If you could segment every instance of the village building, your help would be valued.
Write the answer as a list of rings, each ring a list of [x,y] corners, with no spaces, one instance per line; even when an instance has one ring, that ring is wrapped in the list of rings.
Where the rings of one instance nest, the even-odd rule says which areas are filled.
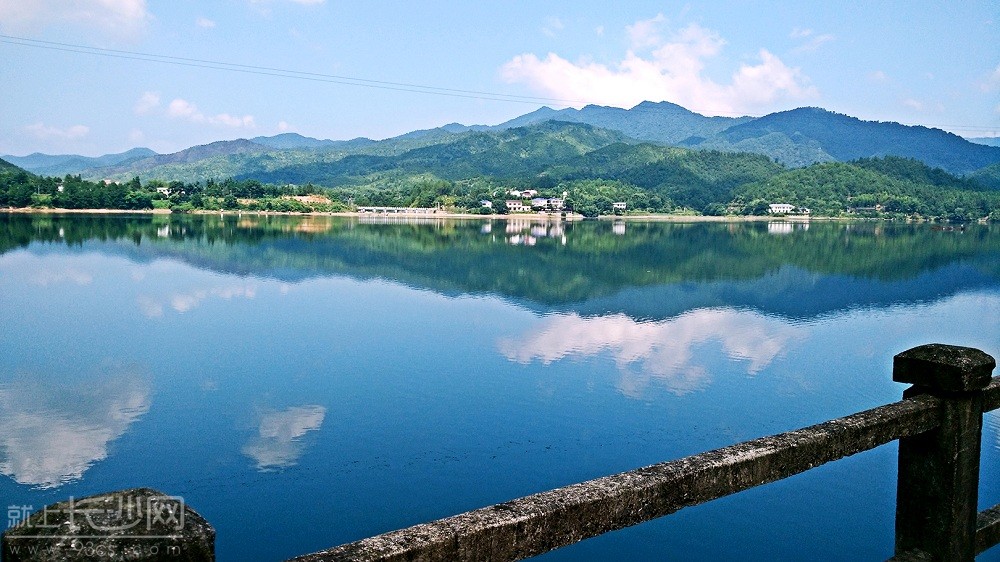
[[[525,205],[523,201],[517,200],[506,200],[505,204],[509,212],[527,212],[531,211],[531,206]]]

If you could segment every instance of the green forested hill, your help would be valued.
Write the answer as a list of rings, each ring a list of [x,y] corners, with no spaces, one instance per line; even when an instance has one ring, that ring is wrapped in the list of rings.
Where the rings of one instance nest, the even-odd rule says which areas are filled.
[[[20,168],[9,162],[0,158],[0,174],[13,173],[21,169]]]
[[[196,147],[168,155],[131,162],[126,165],[91,169],[83,173],[84,178],[94,180],[107,179],[126,181],[136,176],[153,180],[194,182],[212,179],[219,180],[236,177],[272,181],[272,173],[280,169],[292,179],[286,180],[293,183],[324,183],[323,177],[339,177],[339,174],[325,171],[325,166],[351,155],[366,156],[396,156],[417,148],[450,142],[456,138],[457,133],[440,128],[422,132],[418,135],[407,135],[379,141],[361,138],[349,141],[311,142],[285,137],[272,137],[262,141],[224,141]]]
[[[896,123],[867,121],[817,108],[801,108],[772,114],[731,127],[715,136],[690,146],[747,151],[767,154],[793,166],[823,161],[849,161],[861,158],[891,156],[914,158],[934,167],[941,168],[953,174],[966,174],[1000,161],[1000,148],[972,143],[956,135],[940,130],[917,126],[907,126]]]
[[[988,166],[970,175],[969,178],[978,183],[986,187],[997,190],[1000,190],[1000,163],[997,163],[990,166]]]
[[[256,172],[237,176],[275,183],[303,183],[310,182],[326,185],[342,185],[354,178],[387,172],[410,174],[430,173],[445,179],[454,180],[482,176],[517,178],[530,178],[552,165],[587,153],[610,144],[629,140],[620,133],[583,124],[551,122],[493,132],[473,131],[449,135],[445,142],[416,148],[397,155],[353,154],[334,160],[291,165],[271,170],[266,173]]]
[[[42,179],[5,160],[0,159],[0,207],[6,206],[25,207],[32,203],[32,195],[36,193]]]
[[[671,202],[675,206],[705,211],[714,203],[729,201],[735,188],[746,183],[768,178],[785,169],[765,156],[745,153],[725,153],[714,151],[701,151],[645,144],[635,145],[613,144],[548,169],[547,174],[560,181],[589,180],[614,180],[649,191]]]
[[[888,159],[869,159],[851,163],[822,163],[799,169],[789,170],[762,181],[749,183],[735,190],[735,200],[744,206],[744,212],[761,212],[767,203],[781,202],[808,208],[818,215],[838,215],[846,212],[866,216],[875,216],[883,213],[909,215],[938,216],[963,221],[987,216],[1000,210],[1000,192],[986,189],[976,183],[960,179],[912,160]]]
[[[875,171],[895,179],[943,188],[979,190],[986,186],[971,179],[957,177],[939,168],[933,168],[914,158],[906,158],[895,156],[887,156],[883,158],[862,158],[854,162],[859,167]]]

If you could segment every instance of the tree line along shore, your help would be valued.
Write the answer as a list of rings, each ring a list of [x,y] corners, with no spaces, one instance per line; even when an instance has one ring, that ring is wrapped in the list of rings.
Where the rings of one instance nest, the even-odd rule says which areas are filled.
[[[622,175],[606,170],[603,178],[574,174],[511,178],[478,176],[448,180],[428,173],[411,174],[399,173],[359,179],[357,183],[335,186],[271,184],[252,179],[229,179],[192,182],[131,179],[124,182],[87,180],[80,176],[48,177],[34,175],[5,162],[0,167],[0,208],[35,210],[92,210],[196,212],[229,212],[353,214],[361,207],[418,208],[439,210],[436,215],[506,216],[511,200],[520,201],[524,192],[540,197],[558,198],[560,217],[636,216],[651,217],[740,217],[773,216],[771,205],[782,204],[810,217],[878,218],[964,222],[1000,219],[1000,191],[909,159],[893,157],[865,159],[847,163],[824,163],[788,170],[767,159],[753,157],[735,170],[721,166],[699,175],[670,174],[664,169]]]

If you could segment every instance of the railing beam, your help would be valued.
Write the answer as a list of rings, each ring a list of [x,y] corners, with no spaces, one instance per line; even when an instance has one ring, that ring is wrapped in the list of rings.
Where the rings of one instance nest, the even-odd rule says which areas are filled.
[[[900,439],[896,521],[896,555],[914,551],[923,551],[938,561],[972,562],[975,558],[978,505],[978,491],[984,390],[990,383],[995,360],[981,350],[938,344],[930,344],[908,350],[894,357],[893,380],[914,385],[904,393],[904,399],[929,393],[941,400],[940,425],[930,432]]]
[[[994,378],[984,391],[984,412],[987,412],[1000,409],[1000,377],[994,377]]]
[[[985,551],[1000,543],[1000,504],[978,514],[977,521],[976,544],[977,554]]]

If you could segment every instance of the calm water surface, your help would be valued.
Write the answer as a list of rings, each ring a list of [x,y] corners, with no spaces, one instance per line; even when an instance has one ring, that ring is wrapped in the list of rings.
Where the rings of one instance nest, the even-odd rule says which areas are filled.
[[[479,221],[378,224],[322,217],[0,216],[0,504],[39,508],[59,499],[142,485],[181,496],[216,526],[219,560],[277,560],[528,494],[807,425],[899,399],[903,386],[890,382],[891,355],[916,345],[935,342],[974,346],[1000,357],[1000,228],[983,225],[948,231],[926,225],[838,224],[664,224],[589,222],[562,225]],[[892,554],[896,446],[890,445],[807,473],[546,555],[546,560],[884,559]],[[1000,503],[1000,417],[988,415],[985,429],[981,506]]]

